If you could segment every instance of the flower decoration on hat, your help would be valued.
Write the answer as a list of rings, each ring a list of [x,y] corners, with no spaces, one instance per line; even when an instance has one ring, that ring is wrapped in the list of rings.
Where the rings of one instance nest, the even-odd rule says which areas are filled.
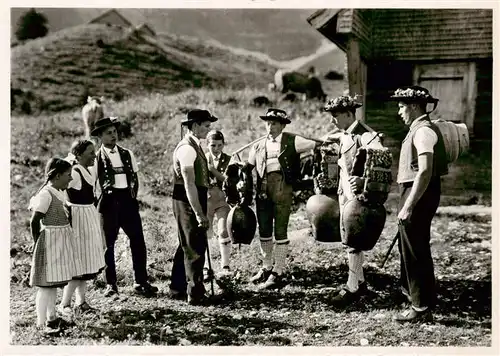
[[[432,97],[429,93],[422,90],[419,90],[411,88],[406,88],[408,89],[397,89],[394,94],[394,97],[408,98],[411,99],[428,99]]]
[[[324,107],[324,111],[330,112],[334,112],[354,110],[362,106],[362,104],[358,100],[360,99],[360,95],[357,94],[353,97],[349,95],[344,95],[337,97],[333,99],[330,99]]]

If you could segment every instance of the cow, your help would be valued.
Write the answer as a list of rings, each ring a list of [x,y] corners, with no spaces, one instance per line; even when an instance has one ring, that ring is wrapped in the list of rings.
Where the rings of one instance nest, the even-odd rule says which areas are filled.
[[[316,76],[311,73],[309,75],[293,71],[287,72],[281,69],[279,69],[275,74],[273,83],[269,85],[269,89],[270,89],[284,93],[290,92],[304,93],[307,99],[318,99],[322,101],[326,100],[326,95],[323,90],[320,80]]]
[[[102,102],[105,98],[101,97],[90,96],[87,98],[87,102],[82,109],[82,117],[84,125],[85,136],[87,139],[90,138],[90,134],[96,121],[103,118],[104,114],[102,106]]]

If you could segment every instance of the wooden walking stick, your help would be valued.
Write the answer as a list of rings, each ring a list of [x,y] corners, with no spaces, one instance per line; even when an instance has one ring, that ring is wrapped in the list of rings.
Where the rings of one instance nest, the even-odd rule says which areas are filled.
[[[214,296],[214,273],[212,268],[210,254],[208,238],[207,239],[207,256],[208,264],[209,268],[208,273],[210,277],[211,290],[211,294],[213,298]]]
[[[383,261],[379,267],[382,268],[383,268],[390,255],[395,244],[399,238],[400,235],[399,230],[394,237],[390,246],[385,256]]]

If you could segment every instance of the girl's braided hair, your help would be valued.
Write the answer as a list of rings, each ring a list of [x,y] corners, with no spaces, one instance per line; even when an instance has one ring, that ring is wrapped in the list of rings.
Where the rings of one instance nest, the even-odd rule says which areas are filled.
[[[62,174],[72,167],[71,163],[63,159],[56,157],[49,159],[46,165],[45,170],[45,180],[43,185],[38,189],[37,193],[41,191],[48,183],[52,179],[58,174]]]

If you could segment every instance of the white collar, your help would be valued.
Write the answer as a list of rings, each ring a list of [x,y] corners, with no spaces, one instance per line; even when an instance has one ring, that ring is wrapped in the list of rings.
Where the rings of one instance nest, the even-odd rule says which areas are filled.
[[[93,173],[92,175],[92,171],[90,171],[86,168],[81,165],[82,164],[77,163],[75,166],[81,169],[78,170],[82,173],[82,175],[87,182],[88,183],[93,186],[94,184],[95,179]]]
[[[217,156],[211,153],[210,154],[214,160],[220,160],[220,159],[222,156],[222,151],[221,154],[220,152],[218,156]]]
[[[57,199],[64,203],[66,201],[66,197],[63,191],[57,189],[52,186],[49,182],[46,186],[46,190],[47,189],[56,196]]]
[[[427,114],[423,114],[425,115],[422,115],[414,119],[410,125],[410,128],[414,127],[416,125],[415,123],[419,120],[427,116]]]
[[[117,146],[116,143],[114,147],[110,149],[106,147],[103,144],[102,147],[108,155],[109,154],[110,154],[112,149],[113,150],[115,151],[112,153],[117,153],[118,149],[117,151]]]
[[[269,133],[267,136],[267,140],[271,141],[272,142],[281,142],[282,133],[281,132],[278,136],[273,139]]]

